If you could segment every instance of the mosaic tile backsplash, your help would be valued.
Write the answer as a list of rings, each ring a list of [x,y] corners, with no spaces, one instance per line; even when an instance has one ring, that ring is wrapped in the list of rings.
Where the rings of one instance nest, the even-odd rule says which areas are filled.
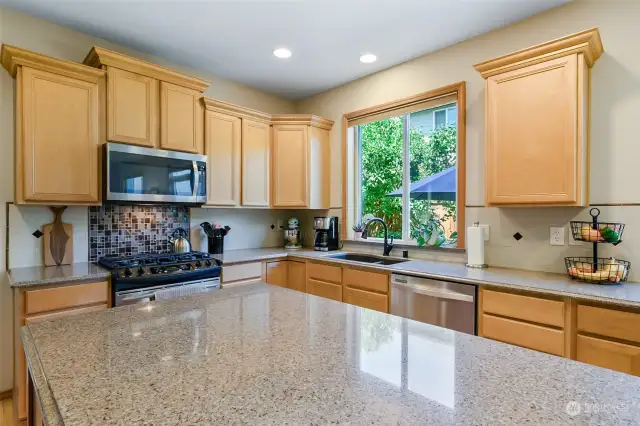
[[[155,206],[117,205],[104,205],[89,208],[89,261],[94,262],[103,256],[114,255],[122,256],[149,253],[165,253],[170,252],[169,238],[176,228],[182,227],[189,233],[189,208],[182,206],[159,205]]]

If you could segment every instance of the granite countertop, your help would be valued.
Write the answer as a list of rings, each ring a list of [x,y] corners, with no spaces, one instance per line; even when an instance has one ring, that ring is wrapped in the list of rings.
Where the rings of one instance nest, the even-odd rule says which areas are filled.
[[[376,265],[330,258],[340,252],[320,252],[309,249],[290,251],[279,248],[264,248],[260,249],[231,250],[218,257],[223,265],[262,260],[287,258],[312,259],[338,264],[356,265],[375,270],[478,285],[483,286],[515,289],[550,295],[564,296],[628,307],[640,308],[640,283],[630,282],[614,285],[601,285],[585,283],[572,280],[563,274],[529,271],[515,269],[492,267],[485,269],[468,268],[460,263],[414,259],[393,265]]]
[[[9,284],[13,287],[30,287],[71,282],[79,282],[106,279],[110,278],[110,272],[103,268],[93,263],[75,263],[70,265],[52,266],[47,267],[41,266],[14,268],[10,269],[7,275]]]
[[[48,425],[83,425],[144,424],[167,425],[202,424],[474,424],[640,424],[640,378],[525,349],[274,286],[258,284],[140,305],[135,305],[29,325],[22,329],[27,358]],[[565,408],[572,400],[580,404],[581,412],[570,416]]]

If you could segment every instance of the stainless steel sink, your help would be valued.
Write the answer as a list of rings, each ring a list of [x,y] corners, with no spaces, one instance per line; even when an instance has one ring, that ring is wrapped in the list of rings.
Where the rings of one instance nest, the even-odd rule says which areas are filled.
[[[386,256],[381,256],[365,254],[351,253],[338,253],[336,254],[328,255],[327,258],[337,259],[358,262],[370,264],[383,265],[391,265],[406,262],[410,259],[390,258]]]

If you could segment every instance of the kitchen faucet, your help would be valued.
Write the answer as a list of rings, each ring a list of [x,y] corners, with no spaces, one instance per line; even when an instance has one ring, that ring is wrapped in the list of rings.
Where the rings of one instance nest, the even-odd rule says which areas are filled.
[[[388,241],[388,227],[386,223],[382,219],[378,218],[373,218],[366,223],[361,237],[364,239],[367,239],[368,229],[371,224],[375,222],[378,222],[382,224],[384,228],[384,238],[383,255],[388,257],[393,247],[393,241],[394,239],[392,235],[390,243]]]

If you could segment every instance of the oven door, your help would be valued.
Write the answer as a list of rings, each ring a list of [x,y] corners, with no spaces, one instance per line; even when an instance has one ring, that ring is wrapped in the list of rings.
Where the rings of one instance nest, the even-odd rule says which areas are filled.
[[[105,148],[105,199],[109,201],[199,204],[206,202],[206,166],[207,162],[206,155],[192,154],[133,146],[113,143],[106,143]]]
[[[157,299],[156,295],[162,293],[166,294],[171,291],[175,291],[176,296],[218,290],[220,287],[220,277],[201,280],[196,280],[187,282],[156,286],[115,292],[114,302],[114,306],[119,306],[150,302]],[[189,291],[189,287],[194,287],[194,292]]]

